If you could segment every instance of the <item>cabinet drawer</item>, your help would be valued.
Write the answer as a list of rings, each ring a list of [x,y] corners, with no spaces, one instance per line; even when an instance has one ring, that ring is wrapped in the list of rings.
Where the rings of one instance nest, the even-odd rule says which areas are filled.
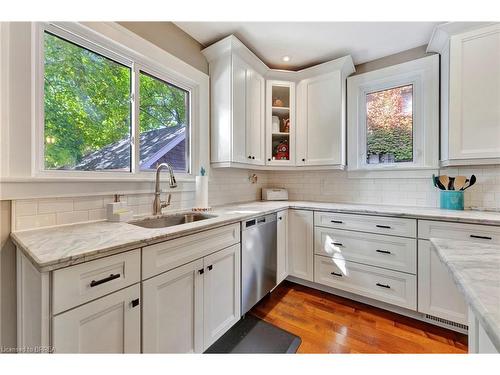
[[[388,303],[410,309],[415,310],[417,301],[416,296],[416,276],[408,274],[360,264],[317,255],[315,257],[315,270],[314,281],[318,283]]]
[[[95,299],[140,281],[140,249],[138,249],[120,254],[57,270],[53,272],[53,288],[52,307],[54,315],[71,308]]]
[[[382,234],[416,238],[416,219],[410,219],[363,215],[326,212],[315,212],[314,221],[315,225],[325,227],[350,230]]]
[[[142,264],[143,280],[197,259],[240,242],[240,224],[238,223],[187,236],[149,246],[143,248],[142,257]]]
[[[468,240],[476,242],[495,243],[500,243],[500,226],[493,226],[473,224],[454,223],[437,221],[419,220],[418,225],[419,239],[442,238],[461,240]]]
[[[315,254],[371,265],[414,274],[416,273],[416,239],[391,236],[333,229],[319,227],[315,227]]]

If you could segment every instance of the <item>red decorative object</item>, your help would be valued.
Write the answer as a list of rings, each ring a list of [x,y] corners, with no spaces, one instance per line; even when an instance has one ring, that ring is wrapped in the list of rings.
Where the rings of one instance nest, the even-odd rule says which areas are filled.
[[[286,140],[282,141],[284,142],[279,143],[276,147],[275,159],[278,160],[289,160],[289,148],[288,141]]]

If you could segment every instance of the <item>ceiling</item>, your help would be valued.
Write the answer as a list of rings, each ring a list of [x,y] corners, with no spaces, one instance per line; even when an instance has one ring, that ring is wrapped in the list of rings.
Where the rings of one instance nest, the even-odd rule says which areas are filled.
[[[235,35],[270,67],[294,70],[310,66],[350,54],[356,64],[374,60],[389,55],[427,44],[429,40],[433,29],[439,22],[175,22],[175,24],[203,45],[207,46],[231,34]],[[290,62],[283,62],[283,56],[290,56]]]

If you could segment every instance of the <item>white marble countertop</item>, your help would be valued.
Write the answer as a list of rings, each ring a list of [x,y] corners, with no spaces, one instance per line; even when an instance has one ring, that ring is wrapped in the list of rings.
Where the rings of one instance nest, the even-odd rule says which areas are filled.
[[[234,204],[217,207],[210,213],[218,217],[196,222],[166,228],[148,229],[126,223],[100,222],[77,224],[11,233],[11,238],[41,272],[53,270],[75,264],[174,238],[241,221],[252,217],[277,211],[286,208],[296,208],[337,212],[393,216],[410,218],[429,219],[492,225],[500,225],[500,213],[475,211],[458,211],[402,206],[327,203],[317,202],[283,201],[254,202]]]
[[[442,261],[450,270],[458,287],[463,293],[467,302],[474,312],[496,348],[500,351],[500,244],[492,244],[476,243],[468,241],[457,241],[441,239],[431,239],[432,246]]]

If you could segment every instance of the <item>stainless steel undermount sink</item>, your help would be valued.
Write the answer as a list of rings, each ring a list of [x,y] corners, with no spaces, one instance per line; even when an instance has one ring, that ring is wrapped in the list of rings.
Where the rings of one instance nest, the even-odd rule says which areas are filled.
[[[175,214],[157,217],[143,219],[141,220],[130,222],[130,224],[138,226],[145,228],[161,228],[175,226],[188,223],[214,218],[217,216],[203,213],[181,213],[179,214]]]

